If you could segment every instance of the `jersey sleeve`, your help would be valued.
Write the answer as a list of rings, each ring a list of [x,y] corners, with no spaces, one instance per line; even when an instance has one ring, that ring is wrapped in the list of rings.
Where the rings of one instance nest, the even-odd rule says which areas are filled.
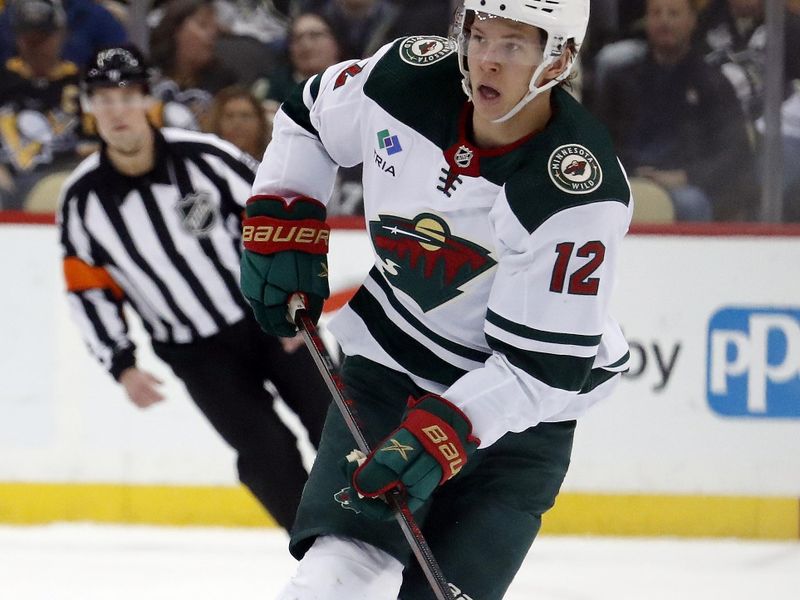
[[[284,197],[307,196],[327,204],[332,194],[338,167],[351,167],[361,163],[363,142],[358,124],[365,105],[364,85],[377,62],[392,47],[389,43],[372,57],[361,61],[346,61],[333,66],[296,87],[276,115],[273,128],[273,136],[258,171],[253,188],[253,195],[279,195]]]
[[[84,227],[82,218],[79,214],[77,198],[61,198],[58,218],[60,241],[63,257],[63,270],[70,313],[91,353],[114,378],[118,379],[124,370],[135,365],[135,346],[128,334],[128,328],[123,312],[125,294],[108,269],[95,264],[90,236]]]
[[[629,223],[632,205],[612,200],[582,204],[557,211],[530,233],[518,222],[502,194],[491,213],[499,256],[497,272],[489,297],[484,332],[493,353],[482,368],[471,371],[459,379],[444,394],[470,417],[482,447],[490,445],[507,432],[519,432],[545,421],[566,420],[582,413],[588,406],[606,395],[604,385],[627,366],[627,345],[617,325],[609,316],[609,304],[615,278],[620,245]]]

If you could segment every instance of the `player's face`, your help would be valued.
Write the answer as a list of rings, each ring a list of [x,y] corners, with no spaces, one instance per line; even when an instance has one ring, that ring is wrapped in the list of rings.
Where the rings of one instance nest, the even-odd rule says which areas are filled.
[[[138,86],[120,88],[116,87],[100,88],[94,90],[89,99],[90,107],[97,124],[98,131],[103,140],[111,147],[125,153],[132,153],[138,150],[147,138],[149,127],[147,116],[147,97]]]
[[[528,93],[531,78],[536,67],[541,63],[543,51],[539,28],[502,18],[489,18],[478,13],[470,29],[467,45],[467,57],[473,101],[476,115],[490,122],[503,117]]]

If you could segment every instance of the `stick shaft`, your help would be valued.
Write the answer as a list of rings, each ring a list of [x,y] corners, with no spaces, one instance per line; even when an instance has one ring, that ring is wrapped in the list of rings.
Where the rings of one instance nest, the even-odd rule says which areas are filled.
[[[359,449],[365,454],[370,454],[370,447],[356,420],[351,401],[346,398],[342,379],[336,374],[333,362],[319,335],[317,328],[303,309],[294,312],[294,320],[341,414]],[[395,512],[395,517],[425,576],[438,600],[453,600],[453,595],[446,579],[411,512],[399,494],[387,494],[386,499]]]

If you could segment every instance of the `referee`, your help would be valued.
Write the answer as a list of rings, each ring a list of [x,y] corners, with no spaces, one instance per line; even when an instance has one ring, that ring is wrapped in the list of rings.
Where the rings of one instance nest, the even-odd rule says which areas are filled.
[[[64,272],[70,310],[91,352],[124,388],[131,401],[141,409],[163,400],[156,377],[138,368],[123,312],[126,302],[140,315],[156,352],[184,383],[193,400],[224,439],[237,451],[238,476],[280,525],[289,530],[307,477],[294,437],[273,410],[273,399],[263,385],[269,378],[287,405],[295,411],[317,447],[330,395],[302,342],[286,348],[275,338],[261,333],[238,286],[242,202],[249,197],[256,165],[253,159],[215,136],[167,128],[157,130],[149,124],[149,70],[135,47],[116,47],[97,52],[83,81],[82,109],[94,116],[102,143],[101,150],[84,160],[64,183],[59,209],[60,239],[64,257]]]

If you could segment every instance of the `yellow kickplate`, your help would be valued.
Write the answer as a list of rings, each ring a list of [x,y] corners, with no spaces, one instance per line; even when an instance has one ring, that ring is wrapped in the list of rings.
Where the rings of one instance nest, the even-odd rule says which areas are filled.
[[[244,487],[122,485],[108,484],[68,484],[0,483],[0,523],[29,524],[59,521],[84,521],[168,525],[251,526],[276,526],[274,521]]]
[[[730,537],[760,539],[800,539],[800,500],[792,498],[705,496],[617,495],[564,493],[559,496],[555,507],[544,516],[542,532],[549,534],[591,534],[628,536]]]
[[[542,534],[566,534],[621,536],[733,537],[757,539],[800,539],[800,500],[792,498],[702,496],[632,495],[564,493],[559,496],[555,507],[544,516]],[[275,527],[276,523],[244,487],[162,486],[143,485],[0,483],[0,524],[33,524],[60,521],[85,521],[134,524]]]

